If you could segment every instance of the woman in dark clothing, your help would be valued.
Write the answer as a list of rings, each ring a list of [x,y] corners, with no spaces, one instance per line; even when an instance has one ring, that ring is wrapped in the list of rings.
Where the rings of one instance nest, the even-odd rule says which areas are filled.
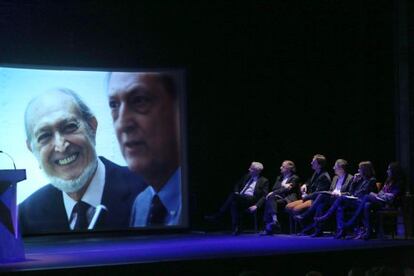
[[[361,218],[364,226],[356,238],[364,239],[366,240],[372,237],[372,232],[371,211],[380,209],[386,207],[393,207],[398,205],[399,199],[403,185],[404,175],[400,165],[396,161],[389,164],[387,171],[387,178],[380,192],[376,193],[372,192],[364,196],[361,202],[350,220],[343,225],[343,229],[349,229],[355,225]]]

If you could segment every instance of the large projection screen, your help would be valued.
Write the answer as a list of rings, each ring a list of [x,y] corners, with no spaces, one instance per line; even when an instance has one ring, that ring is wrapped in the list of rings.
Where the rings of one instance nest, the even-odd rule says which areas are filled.
[[[12,157],[17,169],[26,169],[27,179],[19,183],[17,191],[20,230],[24,235],[67,232],[80,232],[108,230],[161,229],[188,228],[185,134],[185,72],[181,69],[106,69],[50,68],[2,65],[0,69],[0,118],[1,122],[0,135],[0,169],[13,169]]]

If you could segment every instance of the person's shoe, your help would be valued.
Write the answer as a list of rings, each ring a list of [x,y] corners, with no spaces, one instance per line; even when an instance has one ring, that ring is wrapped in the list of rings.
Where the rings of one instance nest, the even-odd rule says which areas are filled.
[[[346,236],[346,231],[343,229],[339,229],[335,235],[334,238],[337,239],[344,239]]]
[[[317,237],[322,237],[323,235],[323,233],[321,229],[319,228],[315,228],[315,229],[314,233],[309,236],[314,238]]]
[[[352,239],[357,240],[362,239],[364,235],[364,233],[359,233],[355,235]]]
[[[232,235],[235,236],[241,235],[240,234],[241,232],[239,227],[235,227],[232,232]]]
[[[300,233],[300,235],[308,235],[314,230],[315,226],[314,224],[311,224],[309,225],[304,228],[303,229]]]
[[[273,233],[273,229],[272,224],[274,223],[267,223],[265,227],[265,228],[264,232],[268,235],[272,235]]]
[[[268,223],[265,225],[265,229],[261,232],[261,235],[273,235],[273,223]]]
[[[272,236],[273,234],[273,232],[265,230],[261,231],[259,235],[262,236]]]
[[[356,228],[354,231],[355,235],[354,233],[354,236],[351,238],[355,240],[362,239],[362,238],[364,235],[366,231],[364,230],[366,229],[360,228]]]
[[[277,222],[275,222],[272,226],[272,232],[275,234],[280,234],[281,232],[281,227],[279,223]]]
[[[276,221],[277,222],[273,222],[266,224],[265,231],[269,233],[269,235],[277,234],[281,233],[281,229],[280,224]]]

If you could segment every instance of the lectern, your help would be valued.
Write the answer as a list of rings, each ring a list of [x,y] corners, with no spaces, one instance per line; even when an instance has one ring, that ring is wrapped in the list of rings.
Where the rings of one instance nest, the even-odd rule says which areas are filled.
[[[17,183],[25,179],[26,179],[26,170],[0,170],[0,263],[19,261],[24,260],[25,258],[23,243],[21,237],[18,227],[18,220],[16,202],[16,189]]]

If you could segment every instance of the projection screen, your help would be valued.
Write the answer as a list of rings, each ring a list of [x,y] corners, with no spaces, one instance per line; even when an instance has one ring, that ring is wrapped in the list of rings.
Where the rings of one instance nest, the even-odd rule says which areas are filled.
[[[89,69],[29,67],[5,65],[0,67],[0,107],[2,127],[0,131],[0,150],[7,154],[0,154],[0,169],[13,169],[12,161],[7,155],[11,156],[17,168],[26,170],[27,179],[18,184],[17,197],[20,230],[24,235],[69,232],[79,232],[134,229],[172,229],[188,227],[185,134],[185,72],[181,69],[147,69],[123,70],[115,69],[103,70]]]

